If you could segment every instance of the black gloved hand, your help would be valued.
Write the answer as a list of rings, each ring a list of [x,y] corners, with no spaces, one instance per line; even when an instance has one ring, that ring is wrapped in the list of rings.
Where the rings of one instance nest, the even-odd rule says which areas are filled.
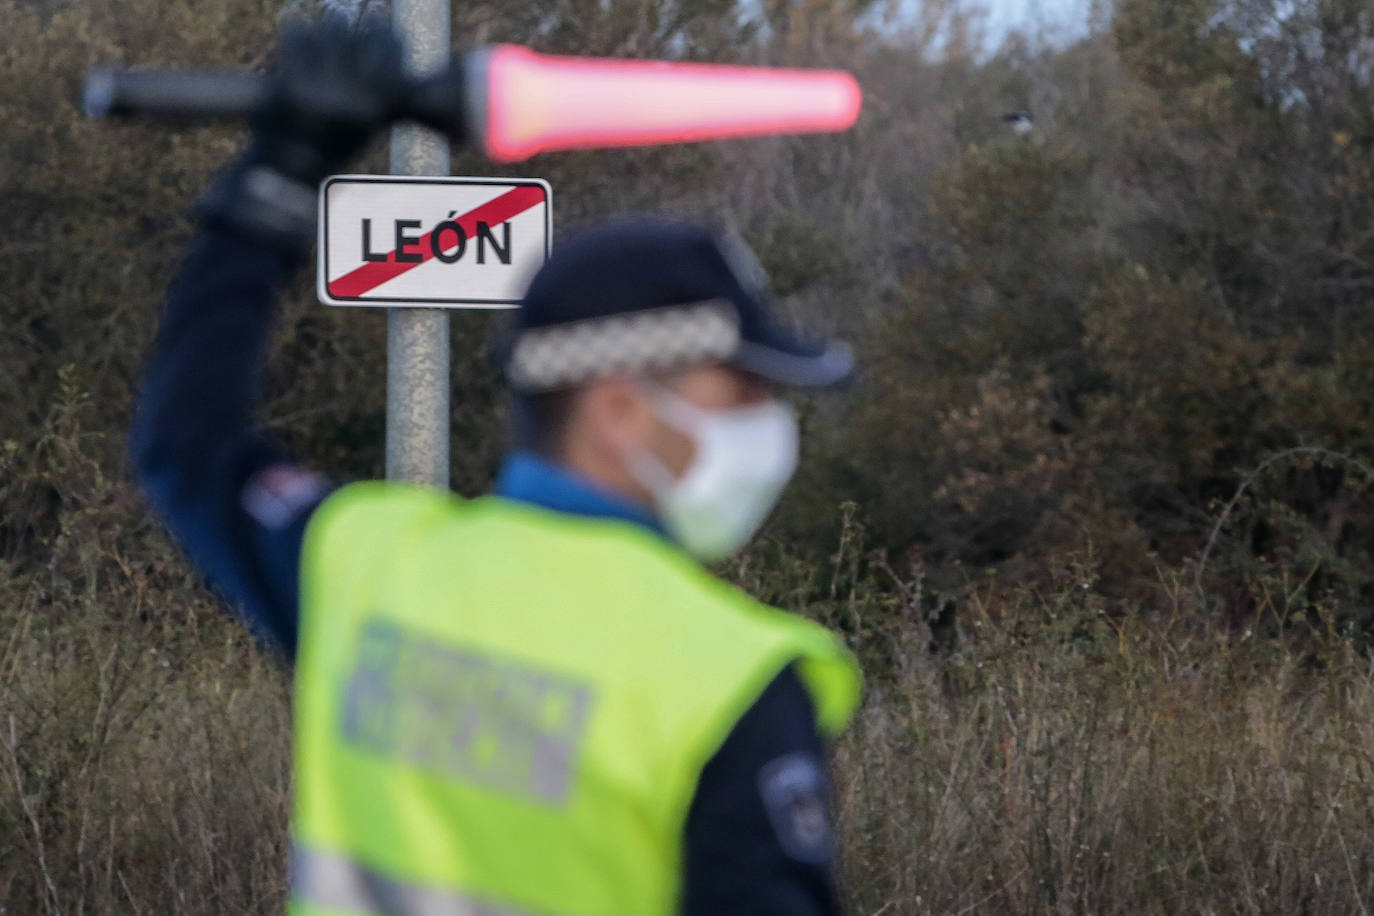
[[[327,16],[316,25],[291,24],[282,32],[278,63],[269,77],[268,101],[253,120],[253,137],[248,149],[217,181],[201,204],[200,212],[208,223],[230,226],[298,254],[307,251],[315,235],[317,186],[322,179],[344,167],[398,112],[410,87],[400,40],[386,24],[373,20],[355,29],[340,16]]]

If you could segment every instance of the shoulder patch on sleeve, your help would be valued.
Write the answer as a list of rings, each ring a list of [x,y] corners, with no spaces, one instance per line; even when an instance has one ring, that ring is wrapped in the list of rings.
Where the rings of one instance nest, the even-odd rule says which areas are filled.
[[[275,464],[264,468],[252,476],[244,486],[241,496],[241,503],[245,511],[260,524],[269,529],[276,530],[284,528],[295,520],[301,511],[315,504],[328,490],[327,480],[317,473],[295,465]]]
[[[763,802],[782,849],[791,859],[810,864],[822,864],[834,857],[835,846],[828,803],[827,777],[822,763],[815,755],[807,753],[793,753],[778,758],[765,765],[759,772],[759,786]]]

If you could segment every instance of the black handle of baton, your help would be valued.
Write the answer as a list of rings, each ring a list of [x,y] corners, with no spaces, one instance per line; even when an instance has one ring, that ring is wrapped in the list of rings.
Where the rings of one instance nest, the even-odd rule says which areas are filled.
[[[83,101],[84,113],[93,118],[117,116],[146,115],[186,118],[219,118],[240,119],[252,116],[266,96],[266,81],[260,76],[230,72],[194,72],[121,71],[110,69],[95,69],[88,74]]]
[[[154,116],[185,119],[249,119],[265,101],[268,89],[267,79],[259,75],[222,71],[126,71],[102,68],[88,72],[83,99],[84,112],[93,119],[120,116]],[[466,122],[463,65],[459,62],[437,75],[418,81],[394,118],[414,120],[461,140]]]

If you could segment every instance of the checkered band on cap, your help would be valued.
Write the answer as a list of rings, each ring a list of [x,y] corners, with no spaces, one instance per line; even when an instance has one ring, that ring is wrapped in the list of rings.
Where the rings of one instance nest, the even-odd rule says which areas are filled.
[[[515,343],[507,370],[511,384],[519,390],[546,391],[578,384],[596,376],[619,371],[662,371],[689,364],[726,359],[735,353],[741,341],[738,312],[729,300],[722,299],[611,315],[522,331]]]

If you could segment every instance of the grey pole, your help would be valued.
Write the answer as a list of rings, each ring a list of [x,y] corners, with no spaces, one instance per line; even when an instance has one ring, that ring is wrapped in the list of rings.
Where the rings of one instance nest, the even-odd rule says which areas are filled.
[[[443,309],[395,308],[388,309],[386,478],[447,488],[449,482],[450,350],[449,313]],[[393,23],[406,41],[411,72],[425,73],[439,69],[448,63],[450,47],[450,0],[392,0]],[[445,136],[407,123],[392,128],[390,168],[394,175],[448,175],[450,170],[449,147]]]

